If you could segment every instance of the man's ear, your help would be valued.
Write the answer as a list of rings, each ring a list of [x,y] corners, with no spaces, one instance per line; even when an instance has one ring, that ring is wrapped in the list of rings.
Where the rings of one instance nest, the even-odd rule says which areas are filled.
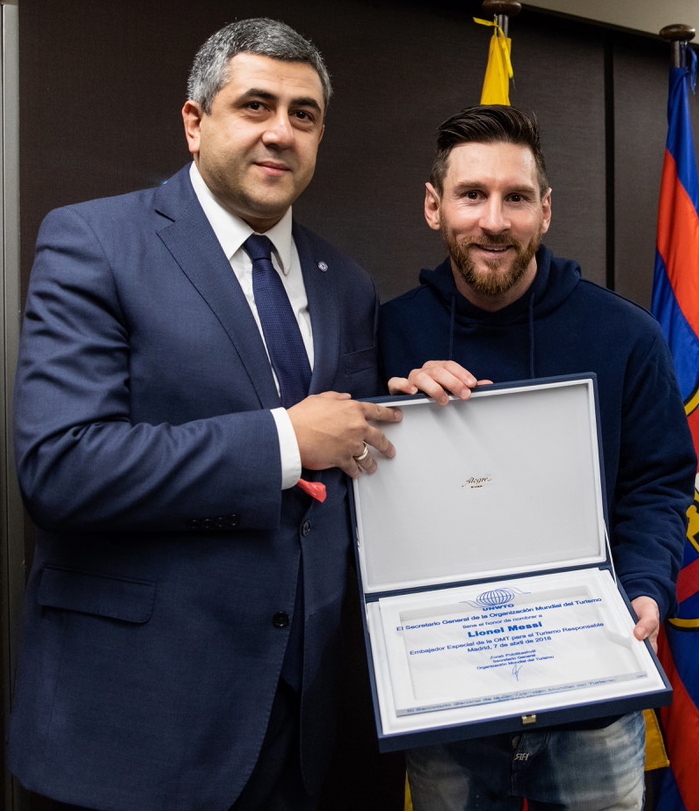
[[[425,187],[424,214],[428,226],[434,230],[440,230],[440,195],[430,182],[426,182]]]
[[[189,151],[194,155],[198,154],[200,145],[200,140],[201,122],[204,114],[199,104],[191,100],[187,100],[182,109],[182,115],[185,133]]]
[[[541,233],[543,234],[547,232],[549,228],[551,219],[551,199],[552,189],[548,188],[542,197],[542,212],[543,216],[542,221],[542,229]]]

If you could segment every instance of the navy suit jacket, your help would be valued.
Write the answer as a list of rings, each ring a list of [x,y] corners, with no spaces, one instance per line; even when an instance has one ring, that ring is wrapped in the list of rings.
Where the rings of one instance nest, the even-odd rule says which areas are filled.
[[[259,331],[232,270],[194,194],[186,167],[159,188],[57,209],[42,223],[26,309],[16,387],[16,453],[20,485],[29,513],[40,529],[29,583],[9,742],[9,766],[27,788],[73,804],[131,811],[224,811],[234,802],[254,766],[265,731],[292,622],[304,621],[302,764],[308,788],[317,790],[330,749],[333,687],[350,542],[346,481],[337,469],[305,476],[326,482],[326,503],[314,502],[297,488],[281,492],[278,438],[270,410],[280,402]],[[310,393],[335,390],[366,397],[378,392],[375,337],[377,298],[370,276],[326,242],[295,224],[294,236],[301,260],[313,330],[315,360]],[[304,617],[292,616],[299,566],[303,567]]]

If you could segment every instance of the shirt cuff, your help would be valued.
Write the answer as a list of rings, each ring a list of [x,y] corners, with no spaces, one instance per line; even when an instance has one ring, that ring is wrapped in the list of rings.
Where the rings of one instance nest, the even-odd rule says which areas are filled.
[[[294,430],[287,412],[284,408],[275,408],[270,411],[275,420],[278,436],[280,452],[282,483],[282,490],[287,489],[295,485],[301,476],[302,468],[299,449]]]

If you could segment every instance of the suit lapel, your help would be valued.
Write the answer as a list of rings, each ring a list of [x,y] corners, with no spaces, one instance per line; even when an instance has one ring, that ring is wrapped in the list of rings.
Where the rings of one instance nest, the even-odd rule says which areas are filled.
[[[253,315],[232,269],[193,191],[186,166],[156,193],[156,210],[171,221],[157,232],[160,238],[184,273],[214,313],[233,344],[257,394],[262,408],[278,407],[280,402],[268,358]]]
[[[315,243],[310,240],[306,231],[294,223],[293,234],[302,269],[312,327],[314,350],[314,362],[310,388],[310,394],[333,390],[340,349],[340,323],[335,278],[340,269],[333,265],[328,257],[321,254]]]

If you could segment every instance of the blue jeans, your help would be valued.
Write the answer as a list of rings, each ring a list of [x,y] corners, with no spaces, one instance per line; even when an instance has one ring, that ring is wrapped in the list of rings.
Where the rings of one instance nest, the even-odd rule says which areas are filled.
[[[605,728],[586,730],[546,730],[493,736],[411,750],[406,753],[409,780],[414,811],[520,811],[523,798],[528,800],[529,811],[641,811],[644,797],[644,725],[642,712],[625,715]]]

